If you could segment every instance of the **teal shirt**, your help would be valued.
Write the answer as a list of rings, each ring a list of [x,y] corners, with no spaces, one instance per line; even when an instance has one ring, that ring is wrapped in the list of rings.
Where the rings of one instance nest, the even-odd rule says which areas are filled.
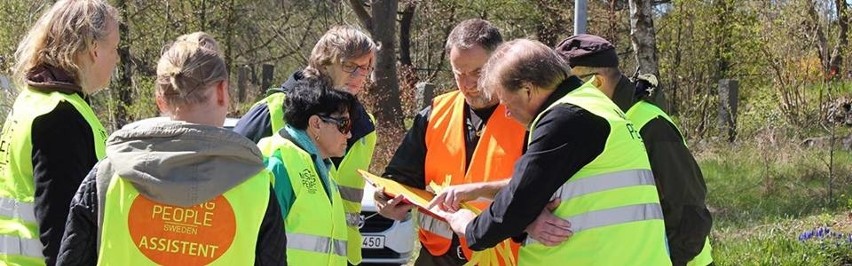
[[[289,179],[285,163],[281,160],[281,150],[276,150],[273,155],[264,159],[265,167],[274,174],[275,182],[275,191],[283,216],[286,218],[296,197]],[[330,170],[329,170],[332,165],[330,160],[324,160],[318,155],[318,151],[315,145],[304,130],[295,129],[288,124],[281,130],[291,137],[289,139],[309,154],[314,161],[315,169],[320,177],[327,196],[331,201],[329,188],[331,187]]]

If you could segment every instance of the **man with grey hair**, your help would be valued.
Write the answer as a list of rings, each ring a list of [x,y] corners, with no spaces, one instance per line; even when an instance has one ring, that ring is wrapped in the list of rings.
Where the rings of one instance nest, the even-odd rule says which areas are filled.
[[[497,98],[489,98],[479,89],[478,82],[483,66],[491,54],[503,41],[499,30],[487,21],[480,19],[469,19],[458,24],[450,34],[445,47],[458,89],[434,98],[431,105],[418,113],[410,129],[385,170],[384,176],[408,186],[421,189],[434,188],[456,208],[460,202],[476,199],[481,195],[494,194],[511,174],[513,162],[522,154],[524,143],[525,129],[505,116],[505,106],[498,104]],[[421,250],[415,265],[464,265],[474,258],[471,251],[465,247],[463,236],[454,234],[446,222],[428,215],[419,215]],[[399,220],[408,219],[407,213],[413,206],[404,202],[402,197],[390,198],[381,189],[374,195],[379,213],[388,218]],[[487,208],[491,201],[471,202],[479,208]],[[500,258],[513,258],[513,254],[501,254]],[[509,253],[508,245],[502,252]],[[511,261],[500,261],[507,266]]]
[[[517,161],[509,184],[496,195],[491,206],[479,214],[463,209],[456,211],[432,207],[429,211],[447,220],[455,232],[466,237],[468,246],[474,250],[483,250],[523,234],[553,198],[560,201],[553,214],[564,220],[569,220],[574,231],[571,239],[552,245],[528,238],[519,252],[518,265],[670,265],[665,242],[662,214],[649,164],[640,138],[622,112],[600,91],[590,83],[582,84],[578,78],[569,74],[570,69],[554,51],[540,42],[519,38],[498,47],[485,65],[482,83],[486,90],[494,93],[508,110],[508,115],[530,130],[527,150]]]

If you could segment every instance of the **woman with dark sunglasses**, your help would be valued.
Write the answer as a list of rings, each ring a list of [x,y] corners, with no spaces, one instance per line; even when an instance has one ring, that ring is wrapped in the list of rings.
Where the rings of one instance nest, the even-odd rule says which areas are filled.
[[[266,97],[255,104],[236,124],[234,131],[256,142],[265,137],[273,135],[285,126],[284,112],[287,108],[285,102],[296,83],[303,80],[320,79],[327,81],[336,89],[349,92],[356,97],[351,113],[356,115],[351,119],[352,129],[346,152],[342,155],[330,158],[337,168],[336,178],[343,198],[349,230],[350,244],[348,248],[349,262],[355,266],[362,262],[361,249],[362,237],[359,231],[361,204],[365,184],[363,178],[357,173],[357,169],[366,169],[370,166],[378,138],[374,119],[357,99],[358,95],[363,94],[364,88],[373,70],[374,59],[377,46],[371,39],[367,33],[353,26],[334,26],[319,38],[309,57],[305,68],[296,71],[279,87],[269,89]]]
[[[267,167],[274,175],[273,185],[283,216],[288,239],[286,252],[288,265],[346,265],[348,234],[343,201],[336,181],[333,175],[336,171],[330,158],[343,156],[347,148],[347,141],[351,136],[351,115],[355,101],[354,95],[334,88],[323,80],[303,80],[297,83],[286,96],[285,126],[273,135],[260,140],[259,146],[264,156]]]

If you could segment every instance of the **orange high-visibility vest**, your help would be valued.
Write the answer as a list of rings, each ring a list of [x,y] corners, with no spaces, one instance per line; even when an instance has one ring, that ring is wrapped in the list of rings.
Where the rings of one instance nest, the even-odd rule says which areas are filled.
[[[461,93],[455,91],[435,97],[432,102],[432,108],[425,137],[427,152],[425,159],[425,184],[435,183],[439,185],[453,185],[504,180],[511,177],[515,161],[522,155],[526,130],[518,123],[505,116],[506,110],[502,104],[498,106],[488,120],[483,129],[467,171],[464,170],[467,162],[465,142],[466,138],[466,124],[464,119],[465,99]],[[419,220],[420,227],[419,237],[422,244],[433,256],[440,256],[448,252],[452,241],[453,233],[448,223],[428,215],[420,215]],[[463,252],[466,258],[470,260],[472,252],[467,248],[466,241],[463,236],[459,236]],[[475,201],[470,203],[483,211],[491,202]],[[518,244],[512,243],[513,257],[517,259]],[[444,184],[448,179],[450,184]]]

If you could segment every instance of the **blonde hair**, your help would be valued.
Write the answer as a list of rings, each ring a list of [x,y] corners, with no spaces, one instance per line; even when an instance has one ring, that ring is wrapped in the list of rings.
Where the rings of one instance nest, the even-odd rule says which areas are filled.
[[[109,33],[108,23],[117,28],[119,19],[117,10],[102,0],[60,0],[40,17],[19,44],[15,53],[16,61],[14,68],[15,80],[23,84],[28,72],[40,65],[48,65],[65,70],[80,86],[83,81],[80,76],[81,67],[76,60],[77,55],[93,49],[95,42],[105,39]]]
[[[197,32],[181,36],[164,51],[158,63],[157,72],[156,94],[163,97],[167,104],[171,106],[180,106],[200,103],[208,100],[207,90],[212,84],[228,79],[227,68],[218,48],[218,43],[210,36],[202,32]]]
[[[479,83],[487,97],[491,97],[495,88],[500,87],[510,92],[514,92],[526,86],[531,86],[546,90],[553,90],[562,82],[571,76],[571,69],[565,61],[552,49],[537,41],[525,39],[517,39],[503,44],[498,47],[483,67],[483,72]]]
[[[324,72],[325,66],[337,63],[341,63],[345,60],[356,58],[375,52],[377,46],[367,34],[356,28],[351,26],[334,26],[325,33],[317,42],[313,48],[304,73],[307,77],[312,77],[317,78],[328,75]]]
[[[177,42],[181,41],[185,41],[197,43],[201,46],[218,52],[221,52],[218,42],[210,35],[208,33],[199,31],[200,32],[195,32],[179,36],[176,39]]]

